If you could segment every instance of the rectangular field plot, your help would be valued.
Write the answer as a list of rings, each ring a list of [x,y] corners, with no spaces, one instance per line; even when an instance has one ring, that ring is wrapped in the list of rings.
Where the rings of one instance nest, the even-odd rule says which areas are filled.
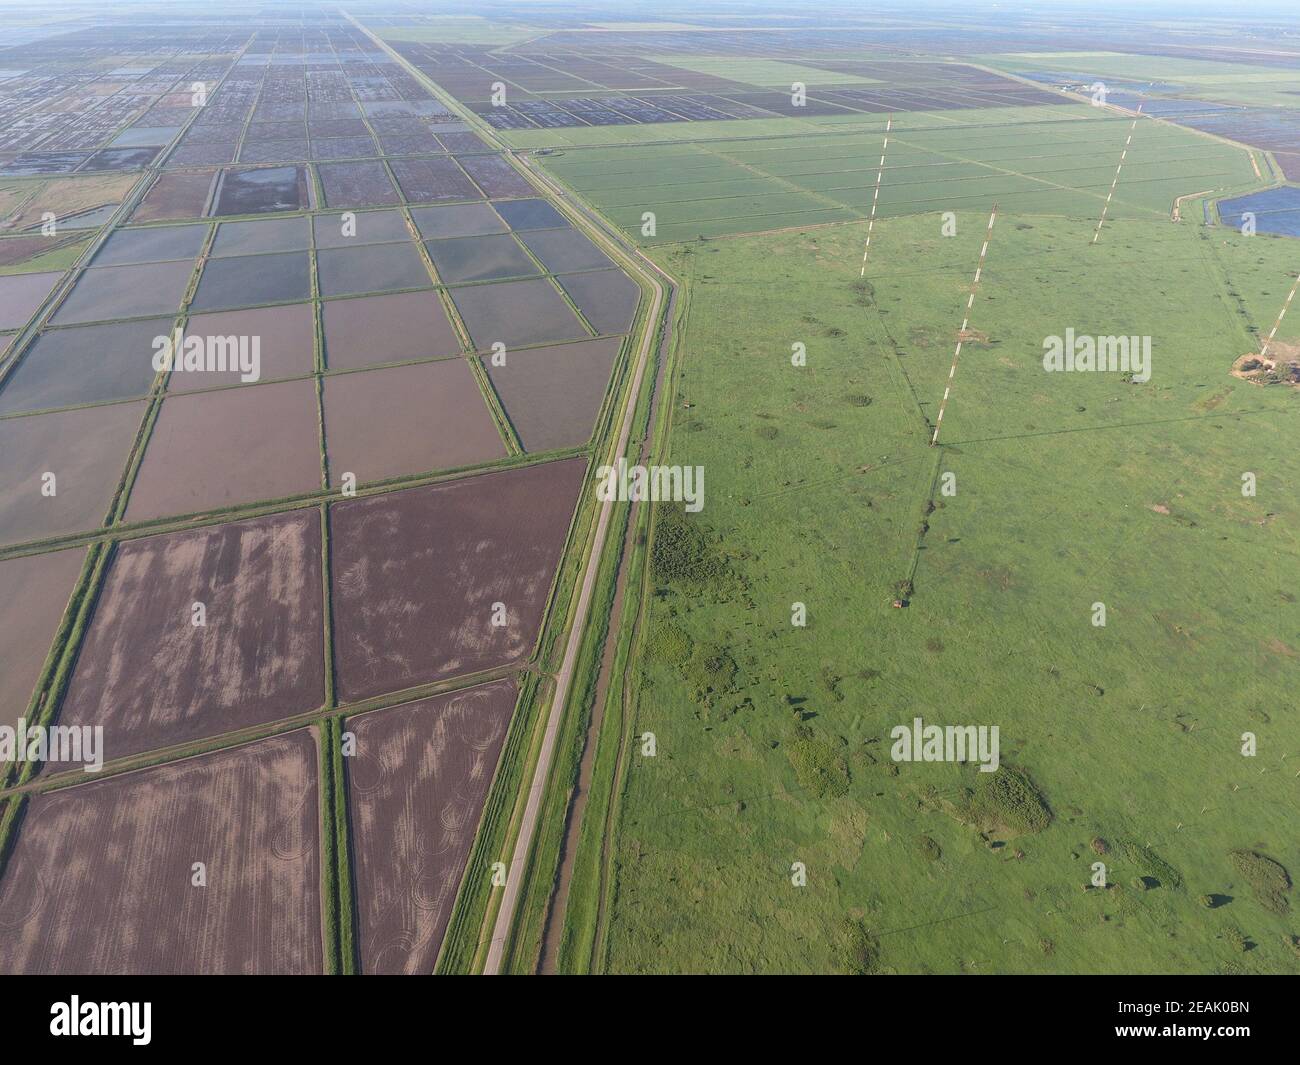
[[[219,226],[210,254],[215,257],[246,255],[271,252],[304,251],[310,246],[309,220],[302,217],[223,223]]]
[[[180,263],[153,263],[89,269],[83,272],[50,320],[54,324],[72,324],[148,315],[175,314],[179,309],[193,270],[193,262],[188,260]]]
[[[364,136],[324,138],[313,138],[310,143],[310,155],[313,160],[365,160],[377,155],[374,139],[368,134]]]
[[[586,469],[586,460],[578,458],[478,476],[341,503],[330,510],[335,660],[341,698],[353,701],[453,676],[523,661],[532,651]],[[506,625],[493,625],[493,603],[505,603]]]
[[[326,445],[331,483],[337,485],[345,471],[354,474],[358,484],[399,476],[470,465],[505,456],[506,450],[467,361],[455,359],[330,376],[324,379]]]
[[[147,404],[142,401],[0,420],[0,508],[0,544],[26,541],[96,529],[102,526]],[[54,494],[43,492],[44,487],[52,487]]]
[[[246,138],[239,152],[238,161],[246,164],[267,163],[280,163],[307,159],[311,153],[306,137],[275,140],[256,141]]]
[[[571,344],[509,352],[504,366],[491,366],[488,370],[492,383],[525,449],[531,452],[584,444],[590,437],[608,384],[611,371],[622,342],[618,337]]]
[[[400,211],[390,210],[377,210],[361,212],[349,212],[350,219],[341,214],[314,216],[312,220],[317,249],[350,247],[360,245],[408,241],[412,236]]]
[[[202,165],[216,165],[229,164],[235,161],[236,147],[235,143],[203,143],[191,142],[187,139],[168,155],[165,165],[167,168]]]
[[[364,161],[341,163],[322,163],[316,167],[322,186],[326,207],[357,207],[393,205],[401,201],[393,187],[383,163],[378,161]]]
[[[1245,196],[1221,201],[1217,205],[1220,218],[1225,225],[1240,229],[1246,214],[1255,215],[1258,232],[1279,234],[1289,236],[1300,236],[1300,189],[1290,186],[1281,186]]]
[[[396,362],[460,354],[460,343],[437,294],[433,292],[409,292],[330,301],[323,303],[322,312],[326,364],[329,369],[352,369],[385,362]]]
[[[196,740],[310,711],[324,701],[320,521],[316,508],[128,541],[116,549],[59,716],[60,724],[104,726],[105,757],[115,758]],[[193,625],[194,603],[203,603],[205,625]]]
[[[319,884],[319,818],[316,744],[307,730],[34,797],[29,804],[0,892],[0,970],[9,973],[320,973],[323,968]],[[192,866],[204,864],[207,887],[191,886]]]
[[[307,300],[311,295],[311,270],[307,251],[208,259],[190,307],[195,311],[222,310],[279,302]]]
[[[171,395],[163,401],[132,490],[125,518],[130,521],[201,512],[259,500],[280,498],[317,491],[321,485],[317,402],[313,381],[299,380],[185,395]],[[227,452],[221,442],[234,444]]]
[[[597,332],[604,334],[624,333],[631,327],[640,297],[640,290],[637,284],[620,270],[614,269],[557,277],[557,281]]]
[[[391,158],[396,156],[438,154],[446,150],[432,133],[422,132],[404,133],[381,135],[379,139],[385,155]]]
[[[363,973],[410,974],[432,973],[518,695],[514,680],[505,680],[348,719],[357,741],[356,755],[347,760],[349,809],[355,851],[360,958]]]
[[[207,227],[202,225],[156,227],[119,230],[111,235],[93,260],[93,266],[98,267],[192,259],[197,257],[207,236]]]
[[[536,196],[537,190],[500,155],[492,154],[464,155],[455,157],[457,161],[488,197]]]
[[[131,221],[136,223],[166,220],[196,219],[203,215],[219,171],[214,170],[169,172],[161,175],[149,189],[131,217]]]
[[[503,233],[430,241],[426,244],[441,281],[449,284],[472,281],[490,280],[537,275],[542,272],[511,235]]]
[[[317,257],[318,280],[321,294],[328,297],[426,287],[433,283],[415,243],[407,242],[319,250]]]
[[[155,377],[153,339],[171,333],[173,318],[158,319],[48,330],[39,336],[8,374],[0,391],[0,414],[79,405],[142,396],[149,392]]]
[[[481,199],[482,195],[474,184],[466,176],[463,170],[451,158],[433,158],[429,159],[398,159],[391,162],[392,169],[407,203],[424,203],[440,201]]]
[[[49,295],[63,275],[61,271],[0,276],[0,329],[17,329],[23,327]]]
[[[304,166],[272,166],[268,167],[242,169],[232,168],[221,171],[213,214],[220,216],[229,216],[303,210],[312,206],[310,178]]]
[[[250,346],[255,338],[257,343],[259,381],[270,381],[309,374],[314,371],[315,320],[314,306],[308,302],[281,306],[192,315],[185,326],[186,338],[203,338],[205,350],[216,350],[220,347],[230,351],[246,336]],[[225,369],[175,369],[168,375],[167,388],[169,392],[183,392],[244,383],[238,359],[228,355]]]
[[[25,272],[53,272],[52,267],[71,263],[86,247],[85,235],[74,232],[66,236],[52,238],[35,234],[12,236],[0,240],[0,271],[19,267],[17,273],[3,276],[19,276]]]
[[[581,338],[588,335],[571,308],[546,279],[538,278],[490,285],[477,285],[451,290],[451,296],[468,329],[476,350],[486,350],[499,341],[509,347]]]
[[[544,229],[566,227],[570,224],[548,201],[538,199],[502,201],[493,204],[498,214],[515,230]]]
[[[583,234],[574,229],[566,228],[529,233],[520,237],[532,253],[539,259],[550,273],[608,268],[614,264]]]
[[[503,233],[509,228],[487,203],[472,203],[412,208],[411,214],[422,237],[426,239],[444,239]]]
[[[54,636],[86,556],[84,548],[0,560],[0,726],[14,726],[24,715]],[[0,773],[6,767],[0,762]]]

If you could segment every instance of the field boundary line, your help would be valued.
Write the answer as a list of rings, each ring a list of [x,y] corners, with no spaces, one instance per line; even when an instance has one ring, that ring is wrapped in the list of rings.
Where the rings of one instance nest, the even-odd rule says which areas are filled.
[[[1106,197],[1091,243],[1096,244],[1099,237],[1117,186],[1126,157],[1139,120],[1142,115],[1143,101],[1139,105],[1129,129],[1111,185]]]
[[[542,806],[548,786],[551,764],[585,627],[612,516],[614,500],[606,500],[599,509],[595,533],[578,594],[561,666],[554,676],[555,686],[541,749],[528,797],[483,971],[487,975],[500,974],[502,968]],[[665,287],[643,267],[636,268],[654,292],[641,339],[639,353],[630,377],[620,430],[609,451],[611,457],[626,453],[649,354],[657,346],[659,334],[653,323],[658,322],[665,303]],[[524,164],[547,194],[564,202],[562,192],[546,175]],[[618,246],[603,233],[596,234],[612,248]]]
[[[1300,273],[1298,273],[1296,279],[1291,288],[1264,343],[1260,350],[1260,357],[1264,358],[1270,345],[1273,341],[1294,298],[1300,285]]]
[[[639,669],[629,668],[623,674],[618,695],[619,729],[615,737],[615,763],[597,854],[596,902],[587,972],[606,973],[609,953],[609,919],[617,893],[617,837],[621,828],[629,762],[628,755],[639,711]],[[657,269],[674,284],[674,297],[681,293],[681,305],[676,319],[673,315],[675,298],[670,298],[660,343],[659,400],[664,415],[655,421],[653,407],[648,413],[647,438],[643,445],[643,459],[668,454],[676,414],[672,398],[676,395],[686,355],[686,339],[699,261],[693,257],[688,279],[677,278],[656,265]],[[627,661],[630,667],[639,660],[644,640],[644,627],[651,604],[653,551],[656,520],[655,507],[647,507],[637,518],[644,541],[639,587],[628,586],[634,597],[625,601],[622,623],[631,625],[627,638]],[[605,700],[614,697],[612,683]]]
[[[606,536],[612,516],[614,499],[604,500],[599,511],[593,544],[582,579],[562,663],[555,677],[555,686],[542,743],[514,851],[508,870],[505,886],[483,971],[487,976],[500,973],[541,810],[542,801],[549,782],[549,774],[579,647],[600,566]],[[626,451],[649,350],[653,346],[656,334],[651,329],[645,334],[632,380],[624,416],[612,456]],[[663,304],[664,288],[652,279],[654,294],[650,317],[654,321]]]
[[[899,143],[924,151],[928,151],[941,156],[980,167],[997,174],[1016,177],[1064,192],[1101,199],[1101,195],[1086,188],[1058,183],[1036,175],[1022,172],[1008,167],[999,166],[994,163],[927,146],[900,138]],[[1153,211],[1158,214],[1163,212]]]
[[[501,972],[532,850],[543,801],[549,785],[550,771],[585,625],[599,571],[614,501],[609,499],[601,504],[573,609],[562,662],[553,678],[554,686],[544,722],[545,729],[496,917],[482,972],[491,976]],[[642,334],[638,358],[630,380],[621,428],[608,453],[612,457],[626,452],[648,357],[657,342],[658,332],[652,325],[658,321],[665,302],[665,286],[636,261],[637,257],[654,268],[654,264],[636,249],[630,252],[607,235],[595,223],[566,203],[562,190],[544,174],[520,160],[493,130],[485,135],[486,142],[503,149],[503,153],[546,196],[565,205],[579,216],[580,228],[615,252],[615,263],[625,257],[628,265],[654,292]],[[415,73],[419,82],[435,87],[436,82],[417,69],[378,36],[349,14],[347,18],[404,68]],[[456,113],[463,113],[458,101],[451,109]]]
[[[882,182],[890,131],[892,130],[892,113],[888,118],[882,143],[880,159],[875,184],[870,214],[868,221],[868,229],[860,271],[860,277],[865,277],[865,273],[872,235],[877,214],[879,194]]]
[[[708,141],[691,145],[705,154],[724,160],[731,165],[786,188],[790,192],[808,197],[813,201],[826,203],[829,209],[847,210],[861,220],[862,216],[861,211],[831,197],[782,176],[770,173],[755,164],[738,159],[724,151],[707,147]],[[693,199],[684,202],[699,202]],[[697,220],[707,222],[712,220],[710,219]],[[730,197],[717,197],[723,200]]]
[[[947,382],[937,415],[933,434],[931,440],[931,446],[937,445],[942,421],[949,399],[972,309],[976,291],[980,282],[997,215],[998,205],[994,204],[989,219],[977,266],[968,298]]]

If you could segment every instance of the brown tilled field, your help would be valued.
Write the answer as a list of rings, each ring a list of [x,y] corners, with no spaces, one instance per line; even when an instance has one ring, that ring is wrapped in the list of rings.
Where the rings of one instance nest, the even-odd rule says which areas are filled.
[[[347,722],[357,739],[357,754],[348,760],[349,807],[355,849],[361,970],[365,973],[432,973],[517,697],[515,681],[505,680],[364,715]]]
[[[100,595],[58,720],[65,725],[103,725],[106,757],[113,758],[203,738],[312,710],[324,701],[321,548],[318,510],[310,509],[130,541],[119,545]],[[204,604],[206,625],[193,625],[195,602]]]
[[[318,851],[317,749],[307,729],[241,747],[32,797],[0,891],[0,970],[7,973],[166,974],[211,973],[317,973],[323,971]],[[205,865],[206,887],[194,886],[195,862]]]
[[[330,510],[335,650],[340,697],[351,701],[526,659],[533,646],[586,468],[586,459],[578,458],[477,476],[338,504]],[[492,624],[495,603],[504,603],[504,626]]]

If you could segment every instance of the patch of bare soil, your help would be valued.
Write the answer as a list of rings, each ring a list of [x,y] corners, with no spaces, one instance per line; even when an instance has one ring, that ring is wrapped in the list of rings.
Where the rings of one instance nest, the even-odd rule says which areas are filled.
[[[1243,355],[1234,361],[1231,371],[1233,376],[1260,385],[1284,384],[1300,388],[1300,343],[1274,341],[1268,347],[1267,356],[1252,352]]]

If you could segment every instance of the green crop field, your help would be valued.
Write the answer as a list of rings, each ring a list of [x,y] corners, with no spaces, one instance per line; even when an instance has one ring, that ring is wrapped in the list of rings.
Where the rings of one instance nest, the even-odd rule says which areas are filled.
[[[547,168],[630,235],[650,244],[867,218],[875,194],[883,137],[883,119],[873,131],[759,138],[738,142],[697,142],[629,147],[572,149],[545,157]],[[1048,215],[1100,215],[1133,120],[1083,105],[1065,106],[1052,119],[936,126],[910,115],[900,116],[887,146],[878,204],[878,217],[983,208],[996,202],[1008,209]],[[1109,214],[1133,218],[1167,216],[1177,195],[1235,187],[1255,180],[1248,151],[1163,122],[1140,120]],[[653,236],[641,232],[646,211],[656,216]]]

